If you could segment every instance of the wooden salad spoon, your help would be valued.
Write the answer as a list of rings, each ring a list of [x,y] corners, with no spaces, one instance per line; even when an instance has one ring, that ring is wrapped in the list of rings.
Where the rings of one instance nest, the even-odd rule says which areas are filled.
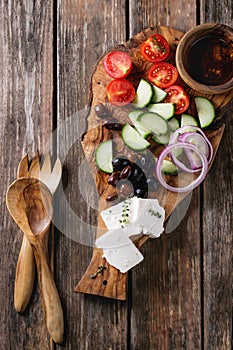
[[[29,302],[32,292],[34,284],[35,276],[35,262],[33,250],[31,245],[24,234],[18,260],[16,270],[16,275],[14,289],[14,306],[17,312],[24,312]],[[40,167],[40,159],[38,151],[32,159],[29,167],[29,158],[27,154],[22,158],[19,164],[17,172],[17,178],[26,177],[36,178],[43,182],[47,186],[53,196],[59,184],[61,177],[62,171],[62,167],[59,157],[57,159],[53,168],[52,168],[50,155],[49,154],[45,157],[41,170]]]
[[[42,304],[44,312],[47,328],[54,342],[61,343],[63,339],[64,327],[63,313],[60,300],[54,280],[51,272],[49,266],[47,243],[47,236],[53,213],[52,200],[52,196],[48,188],[40,180],[33,178],[19,178],[9,187],[6,196],[6,201],[7,207],[11,215],[20,228],[22,230],[33,247],[38,273],[38,278],[41,295]]]

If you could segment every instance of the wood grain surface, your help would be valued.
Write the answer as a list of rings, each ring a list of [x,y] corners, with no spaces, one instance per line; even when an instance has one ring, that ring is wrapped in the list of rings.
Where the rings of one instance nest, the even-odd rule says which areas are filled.
[[[1,307],[0,318],[0,327],[1,349],[50,349],[50,341],[43,318],[43,313],[39,298],[38,286],[36,282],[30,305],[22,316],[17,314],[13,306],[14,284],[16,265],[22,239],[22,233],[10,217],[5,206],[5,196],[7,188],[16,177],[18,164],[23,155],[28,152],[31,158],[38,148],[42,154],[47,152],[46,143],[52,133],[53,119],[53,1],[40,2],[24,0],[20,2],[16,1],[6,1],[0,0],[0,43],[1,47],[0,58],[0,110],[1,126],[0,130],[1,182],[1,226],[0,245],[1,249],[0,260],[0,303]]]
[[[18,315],[13,308],[13,295],[15,271],[22,235],[9,216],[5,206],[5,195],[8,185],[15,179],[18,163],[24,153],[29,152],[32,157],[38,147],[41,153],[47,153],[46,144],[52,133],[53,126],[62,125],[55,144],[64,164],[61,191],[56,197],[57,227],[55,245],[55,280],[62,303],[65,320],[65,337],[62,345],[56,345],[55,349],[150,350],[175,350],[179,349],[230,350],[232,346],[232,226],[232,122],[232,110],[225,115],[226,129],[215,162],[201,189],[194,190],[186,216],[176,229],[156,240],[149,240],[142,249],[145,260],[129,274],[128,293],[128,302],[114,301],[98,297],[78,294],[72,291],[86,269],[91,258],[92,247],[79,243],[85,240],[81,232],[88,227],[72,219],[72,211],[65,215],[67,204],[81,221],[96,225],[96,207],[89,208],[86,203],[85,193],[91,203],[95,202],[96,193],[88,188],[88,181],[82,181],[83,189],[76,185],[81,177],[88,179],[89,174],[80,172],[84,157],[77,134],[85,129],[84,109],[88,101],[89,85],[93,67],[104,53],[144,29],[154,25],[170,26],[184,32],[199,23],[216,21],[232,26],[232,1],[217,2],[213,0],[163,1],[84,0],[50,1],[43,2],[35,0],[9,1],[0,0],[0,45],[0,108],[1,126],[0,130],[1,180],[1,221],[2,227],[0,239],[0,333],[1,349],[23,349],[47,350],[53,347],[47,334],[36,284],[32,299],[24,315]],[[181,206],[176,212],[180,216],[186,208]]]
[[[108,104],[106,94],[106,87],[112,79],[105,73],[103,62],[103,58],[101,58],[96,65],[91,79],[90,94],[90,106],[87,118],[88,125],[87,130],[82,137],[82,146],[87,160],[93,172],[99,197],[99,211],[106,209],[110,204],[104,200],[116,190],[110,185],[108,185],[108,174],[98,170],[95,160],[95,153],[97,146],[105,140],[114,139],[115,148],[114,157],[120,154],[126,155],[131,152],[127,147],[121,146],[120,136],[120,132],[110,131],[102,126],[103,119],[97,117],[94,107],[100,103],[105,104],[110,111],[113,110],[113,114],[118,120],[124,124],[130,121],[128,117],[129,107],[123,108],[113,108]],[[126,275],[121,273],[111,266],[102,258],[103,252],[98,249],[94,249],[92,259],[88,268],[81,280],[76,286],[75,291],[79,292],[93,294],[123,300],[127,299]],[[166,38],[170,46],[171,50],[169,57],[169,62],[174,64],[175,54],[176,47],[183,35],[181,31],[165,26],[151,26],[135,35],[128,41],[114,48],[126,52],[131,58],[133,65],[133,69],[128,78],[135,87],[138,86],[139,80],[142,78],[146,79],[148,71],[153,64],[141,58],[140,51],[140,47],[143,42],[152,35],[157,33]],[[162,187],[154,194],[149,195],[155,196],[163,206],[166,211],[166,221],[171,214],[188,193],[180,195],[170,192],[165,192]],[[227,93],[216,95],[209,95],[208,98],[213,101],[216,111],[216,119],[220,122],[223,111],[229,106],[229,103],[233,97],[233,89]],[[188,93],[190,98],[190,107],[187,111],[188,114],[193,114],[195,110],[194,101],[194,96],[206,96],[206,95],[191,89],[180,79],[177,83],[183,86]],[[220,126],[218,134],[214,131],[209,133],[209,137],[212,143],[214,154],[218,148],[223,132]],[[99,215],[98,217],[98,223],[97,238],[108,230]],[[105,268],[102,274],[93,280],[90,280],[90,275],[104,264]],[[176,187],[177,177],[171,176],[169,182],[171,186]],[[145,236],[138,240],[137,245],[140,247],[149,238]],[[161,147],[155,146],[150,148],[155,155],[159,154]]]

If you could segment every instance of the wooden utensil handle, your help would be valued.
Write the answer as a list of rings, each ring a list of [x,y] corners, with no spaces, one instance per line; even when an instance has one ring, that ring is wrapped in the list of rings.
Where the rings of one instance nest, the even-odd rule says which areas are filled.
[[[16,270],[16,275],[14,289],[14,306],[17,312],[22,313],[26,308],[30,299],[32,292],[34,283],[35,275],[35,262],[33,250],[31,245],[25,235],[24,235],[18,259]]]
[[[83,293],[92,294],[114,299],[122,300],[126,300],[127,284],[127,273],[122,273],[118,270],[112,266],[108,264],[103,257],[102,259],[103,251],[94,247],[92,259],[87,269],[82,278],[75,288],[75,292],[79,292]]]
[[[46,321],[46,325],[50,335],[55,343],[61,343],[63,339],[64,329],[64,323],[62,307],[56,286],[51,272],[49,267],[48,260],[48,256],[46,240],[38,240],[34,247],[34,251],[36,259],[37,268],[38,274],[38,278],[41,296],[42,304]]]

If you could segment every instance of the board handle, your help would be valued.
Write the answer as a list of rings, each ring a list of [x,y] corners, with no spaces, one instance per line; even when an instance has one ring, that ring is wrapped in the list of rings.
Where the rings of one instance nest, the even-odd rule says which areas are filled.
[[[94,248],[93,253],[92,259],[87,269],[82,278],[77,285],[73,291],[77,292],[96,295],[113,299],[122,300],[126,300],[127,294],[127,273],[122,273],[117,269],[107,263],[106,259],[102,257],[103,253],[101,249]]]

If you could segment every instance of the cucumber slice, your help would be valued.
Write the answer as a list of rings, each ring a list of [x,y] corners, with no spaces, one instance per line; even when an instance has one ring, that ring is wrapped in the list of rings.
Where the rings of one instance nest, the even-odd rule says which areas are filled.
[[[214,106],[211,101],[206,98],[202,97],[195,97],[195,102],[199,120],[201,128],[205,128],[209,126],[213,121],[215,117],[215,110]]]
[[[181,117],[181,127],[184,126],[190,125],[191,126],[198,126],[198,122],[192,115],[186,114],[182,114]]]
[[[167,93],[165,91],[154,85],[152,85],[152,88],[153,94],[152,98],[150,102],[152,103],[156,103],[160,102],[166,97]]]
[[[162,164],[161,170],[164,174],[171,175],[176,175],[178,173],[178,169],[173,162],[165,159]],[[157,161],[157,159],[159,158],[155,158],[156,163]]]
[[[156,113],[163,117],[164,119],[168,120],[172,118],[174,114],[175,110],[175,105],[172,103],[160,103],[156,104],[151,104],[148,106],[148,110],[152,112]]]
[[[147,80],[141,79],[138,86],[136,93],[135,98],[133,102],[137,107],[145,107],[150,101],[153,95],[152,88],[151,84],[146,81]]]
[[[138,110],[134,110],[129,113],[128,116],[131,121],[134,125],[136,129],[143,138],[145,138],[151,133],[149,129],[144,128],[141,123],[137,120],[138,116],[142,113],[142,111],[137,109]]]
[[[168,122],[169,127],[171,131],[176,131],[180,126],[179,127],[179,122],[175,117],[170,120]]]
[[[168,131],[168,124],[166,120],[159,115],[155,113],[151,112],[147,112],[139,115],[138,119],[145,128],[149,129],[152,133],[157,135],[157,136],[161,135],[165,135]]]
[[[112,140],[109,140],[102,142],[97,148],[95,153],[95,157],[96,163],[99,169],[107,173],[112,173],[113,171],[112,161],[113,157],[113,153]]]
[[[150,143],[141,136],[133,127],[128,124],[125,124],[122,130],[122,138],[126,145],[130,148],[136,151],[139,151],[144,150],[151,145],[150,144]]]
[[[174,164],[174,163],[168,160],[164,160],[162,166],[162,168],[161,169],[164,174],[172,175],[176,175],[178,173],[178,169]]]
[[[163,145],[167,145],[169,143],[170,139],[170,131],[168,128],[168,132],[164,135],[156,135],[152,136],[152,138],[155,142]]]

